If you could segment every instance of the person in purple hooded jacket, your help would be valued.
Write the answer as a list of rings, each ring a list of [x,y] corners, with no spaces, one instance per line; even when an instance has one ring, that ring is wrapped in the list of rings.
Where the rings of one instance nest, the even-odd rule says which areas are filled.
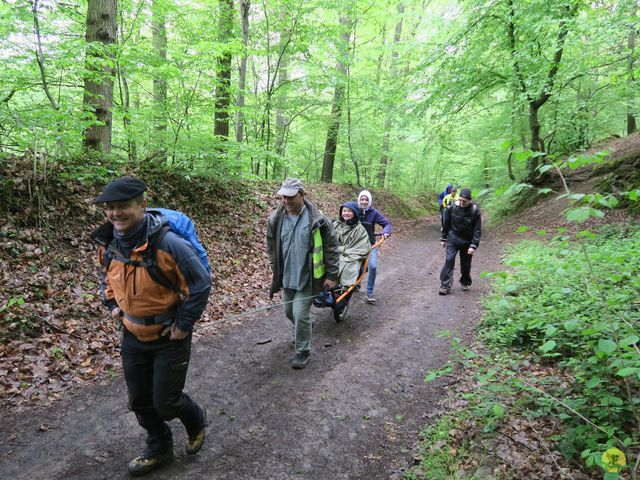
[[[378,210],[373,207],[373,201],[371,193],[367,190],[362,190],[358,196],[358,203],[360,208],[359,215],[359,219],[369,235],[370,241],[372,245],[376,243],[375,236],[375,224],[379,225],[382,229],[381,236],[387,239],[390,235],[392,230],[391,222]],[[375,304],[374,290],[377,271],[377,257],[378,249],[376,248],[371,250],[368,267],[369,270],[366,299],[369,304]]]

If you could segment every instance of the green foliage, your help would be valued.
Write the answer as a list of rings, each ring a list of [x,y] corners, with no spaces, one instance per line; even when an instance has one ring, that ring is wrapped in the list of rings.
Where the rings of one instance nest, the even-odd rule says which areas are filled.
[[[622,191],[606,194],[596,192],[590,193],[573,193],[568,190],[563,172],[575,170],[582,168],[595,168],[609,158],[611,151],[603,150],[590,154],[580,154],[564,158],[556,159],[552,156],[546,156],[545,162],[536,169],[539,174],[554,172],[562,179],[566,193],[557,195],[555,199],[568,199],[573,206],[566,211],[566,217],[569,222],[579,223],[593,217],[601,218],[605,216],[603,209],[614,209],[622,203],[626,206],[637,204],[638,194],[636,190]],[[492,222],[496,223],[507,216],[512,215],[535,203],[539,197],[547,195],[554,191],[550,188],[535,188],[532,184],[515,182],[507,184],[493,191],[489,189],[482,192],[488,198],[492,213]],[[525,156],[529,158],[533,156],[529,150]],[[526,230],[519,230],[520,233]]]
[[[65,355],[64,354],[64,350],[59,347],[55,347],[55,346],[50,348],[51,355],[55,358],[56,361],[60,361],[64,359]]]
[[[0,336],[0,341],[3,341],[7,337],[20,334],[31,335],[37,332],[40,326],[37,319],[32,316],[25,308],[26,302],[23,297],[10,297],[5,305],[0,305],[0,313],[1,331],[7,333]]]
[[[454,428],[460,425],[461,417],[445,416],[440,418],[435,425],[427,428],[421,432],[421,443],[422,447],[420,453],[421,460],[419,464],[404,474],[403,480],[419,480],[423,479],[436,480],[447,480],[460,478],[456,473],[459,459],[463,452],[458,452],[453,448],[454,440],[451,434]]]
[[[532,151],[529,113],[529,102],[544,91],[552,95],[538,113],[546,155],[557,156],[586,149],[598,140],[623,132],[627,112],[637,112],[637,77],[628,63],[638,55],[627,47],[628,29],[639,17],[631,2],[512,2],[497,0],[489,9],[485,1],[432,1],[426,10],[421,0],[378,2],[336,0],[331,2],[278,0],[251,4],[248,39],[245,46],[237,10],[229,39],[220,40],[218,9],[203,1],[190,2],[188,10],[171,0],[155,0],[152,4],[127,0],[118,2],[118,43],[113,47],[114,61],[108,65],[114,69],[112,158],[97,160],[129,167],[147,163],[194,174],[276,179],[297,175],[311,181],[319,180],[336,82],[345,84],[333,181],[370,186],[379,186],[380,161],[384,150],[389,158],[384,186],[404,195],[440,191],[447,182],[489,191],[528,177],[528,162],[541,153]],[[96,74],[85,54],[103,45],[85,45],[86,0],[40,3],[37,15],[42,45],[42,71],[35,57],[34,11],[4,2],[0,8],[0,43],[4,67],[0,75],[0,152],[21,154],[27,149],[39,151],[61,163],[71,163],[71,175],[82,176],[73,159],[83,157],[82,132],[94,121],[83,112],[84,80]],[[237,65],[246,56],[248,64],[243,106],[230,105],[231,131],[243,120],[243,140],[214,138],[213,125],[220,84],[216,60],[229,53]],[[562,24],[569,26],[555,83],[548,85],[550,62],[556,51]],[[160,13],[167,30],[166,55],[160,53],[151,19]],[[349,18],[350,48],[344,49],[339,18]],[[236,68],[231,77],[231,99],[241,93]],[[166,101],[158,98],[158,82],[166,85]],[[347,68],[347,75],[335,73],[338,58]],[[509,21],[515,30],[514,46],[509,35]],[[396,26],[403,26],[396,41]],[[579,5],[577,12],[566,6]]]
[[[595,465],[605,449],[612,446],[623,448],[640,443],[636,422],[639,406],[636,393],[640,378],[640,354],[637,327],[640,317],[637,306],[640,287],[640,258],[632,253],[640,250],[640,225],[628,225],[603,228],[597,235],[584,235],[582,240],[561,236],[544,242],[522,242],[512,249],[505,263],[511,270],[506,276],[495,276],[494,293],[486,302],[487,313],[479,331],[486,342],[495,347],[514,348],[543,362],[553,363],[570,374],[575,381],[568,391],[559,391],[558,396],[570,411],[564,416],[567,432],[560,441],[565,455],[581,455],[588,466]],[[577,416],[572,412],[579,412],[588,422]]]
[[[107,372],[110,380],[113,380],[118,377],[118,373],[114,367],[111,366],[107,368]]]
[[[486,314],[479,329],[480,337],[493,349],[489,355],[478,355],[463,346],[457,338],[452,341],[453,361],[473,372],[479,391],[465,395],[470,404],[464,411],[484,424],[483,432],[490,434],[498,429],[508,416],[541,417],[555,415],[564,422],[566,430],[554,438],[565,457],[581,458],[587,468],[600,467],[605,471],[604,478],[617,478],[628,466],[621,458],[637,451],[640,440],[638,432],[640,408],[636,393],[640,383],[640,339],[637,330],[640,314],[637,307],[640,288],[640,257],[632,253],[640,250],[640,225],[632,224],[603,227],[596,233],[586,230],[570,235],[563,228],[555,236],[544,230],[535,231],[545,242],[526,241],[512,247],[505,261],[508,271],[482,274],[494,280],[494,292],[485,302]],[[611,195],[570,193],[567,188],[565,196],[574,204],[565,212],[569,221],[578,222],[605,215],[601,208],[615,208],[620,197],[634,203],[639,196],[636,190]],[[606,158],[606,152],[592,156],[579,156],[548,165],[562,175],[562,168],[578,168]],[[553,365],[553,373],[541,376],[527,371],[532,364]],[[431,381],[452,370],[452,363],[427,374],[424,381]],[[518,193],[531,186],[516,184],[500,193]]]

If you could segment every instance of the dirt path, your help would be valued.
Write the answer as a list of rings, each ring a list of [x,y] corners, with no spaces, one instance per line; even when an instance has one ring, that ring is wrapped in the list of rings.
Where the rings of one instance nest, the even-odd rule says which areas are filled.
[[[461,292],[457,283],[448,297],[437,295],[439,271],[445,258],[436,224],[429,224],[409,240],[396,239],[381,253],[375,307],[365,303],[362,292],[353,296],[347,321],[336,324],[329,309],[313,310],[315,321],[311,361],[305,370],[297,371],[290,368],[292,328],[280,310],[245,318],[241,325],[229,325],[224,335],[203,338],[195,343],[187,388],[192,395],[209,409],[208,437],[201,454],[191,457],[184,456],[184,432],[178,421],[172,422],[177,454],[177,463],[144,478],[183,479],[374,479],[399,478],[401,469],[411,463],[414,442],[437,408],[437,401],[446,393],[446,379],[427,384],[422,381],[428,370],[439,367],[447,360],[449,340],[435,336],[445,329],[466,337],[479,316],[478,299],[489,289],[488,281],[478,277],[481,271],[496,268],[498,247],[489,240],[484,240],[472,267],[474,282],[471,292]],[[32,411],[0,420],[0,479],[108,479],[127,478],[126,465],[142,448],[143,433],[126,407],[126,392],[122,377],[110,385],[88,388],[67,396],[49,409]]]

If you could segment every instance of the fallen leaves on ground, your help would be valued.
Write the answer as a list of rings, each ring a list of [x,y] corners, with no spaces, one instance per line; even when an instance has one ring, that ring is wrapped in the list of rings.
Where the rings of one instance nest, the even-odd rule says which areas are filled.
[[[120,329],[100,303],[97,247],[89,239],[89,233],[104,221],[104,215],[92,202],[103,186],[65,180],[54,171],[44,175],[23,166],[19,158],[2,164],[2,175],[11,187],[6,205],[0,212],[0,346],[0,400],[12,411],[48,404],[62,396],[66,390],[90,383],[104,383],[121,374],[119,351]],[[212,291],[207,309],[198,325],[195,336],[220,334],[221,328],[238,324],[242,319],[240,313],[274,304],[277,300],[269,300],[270,272],[265,246],[267,215],[277,204],[278,183],[258,182],[225,182],[221,180],[188,179],[163,172],[148,172],[140,175],[148,184],[150,205],[182,210],[193,218],[199,238],[208,251],[212,270]],[[340,203],[356,196],[359,189],[346,185],[319,185],[310,189],[309,199],[315,202],[332,218],[336,217]],[[381,198],[397,211],[408,209],[398,198],[384,193]],[[396,230],[402,231],[410,222],[394,218]]]

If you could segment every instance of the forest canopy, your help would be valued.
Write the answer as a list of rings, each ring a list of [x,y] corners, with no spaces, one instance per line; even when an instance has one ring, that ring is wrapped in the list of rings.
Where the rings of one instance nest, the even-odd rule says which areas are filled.
[[[312,181],[341,182],[389,188],[398,192],[439,191],[449,180],[490,188],[535,178],[538,166],[547,159],[586,149],[603,138],[634,133],[638,111],[638,1],[522,0],[467,1],[423,0],[236,1],[162,0],[4,0],[0,5],[0,153],[4,158],[29,151],[69,168],[82,168],[106,175],[120,164],[151,164],[196,174],[275,179],[296,175]]]

